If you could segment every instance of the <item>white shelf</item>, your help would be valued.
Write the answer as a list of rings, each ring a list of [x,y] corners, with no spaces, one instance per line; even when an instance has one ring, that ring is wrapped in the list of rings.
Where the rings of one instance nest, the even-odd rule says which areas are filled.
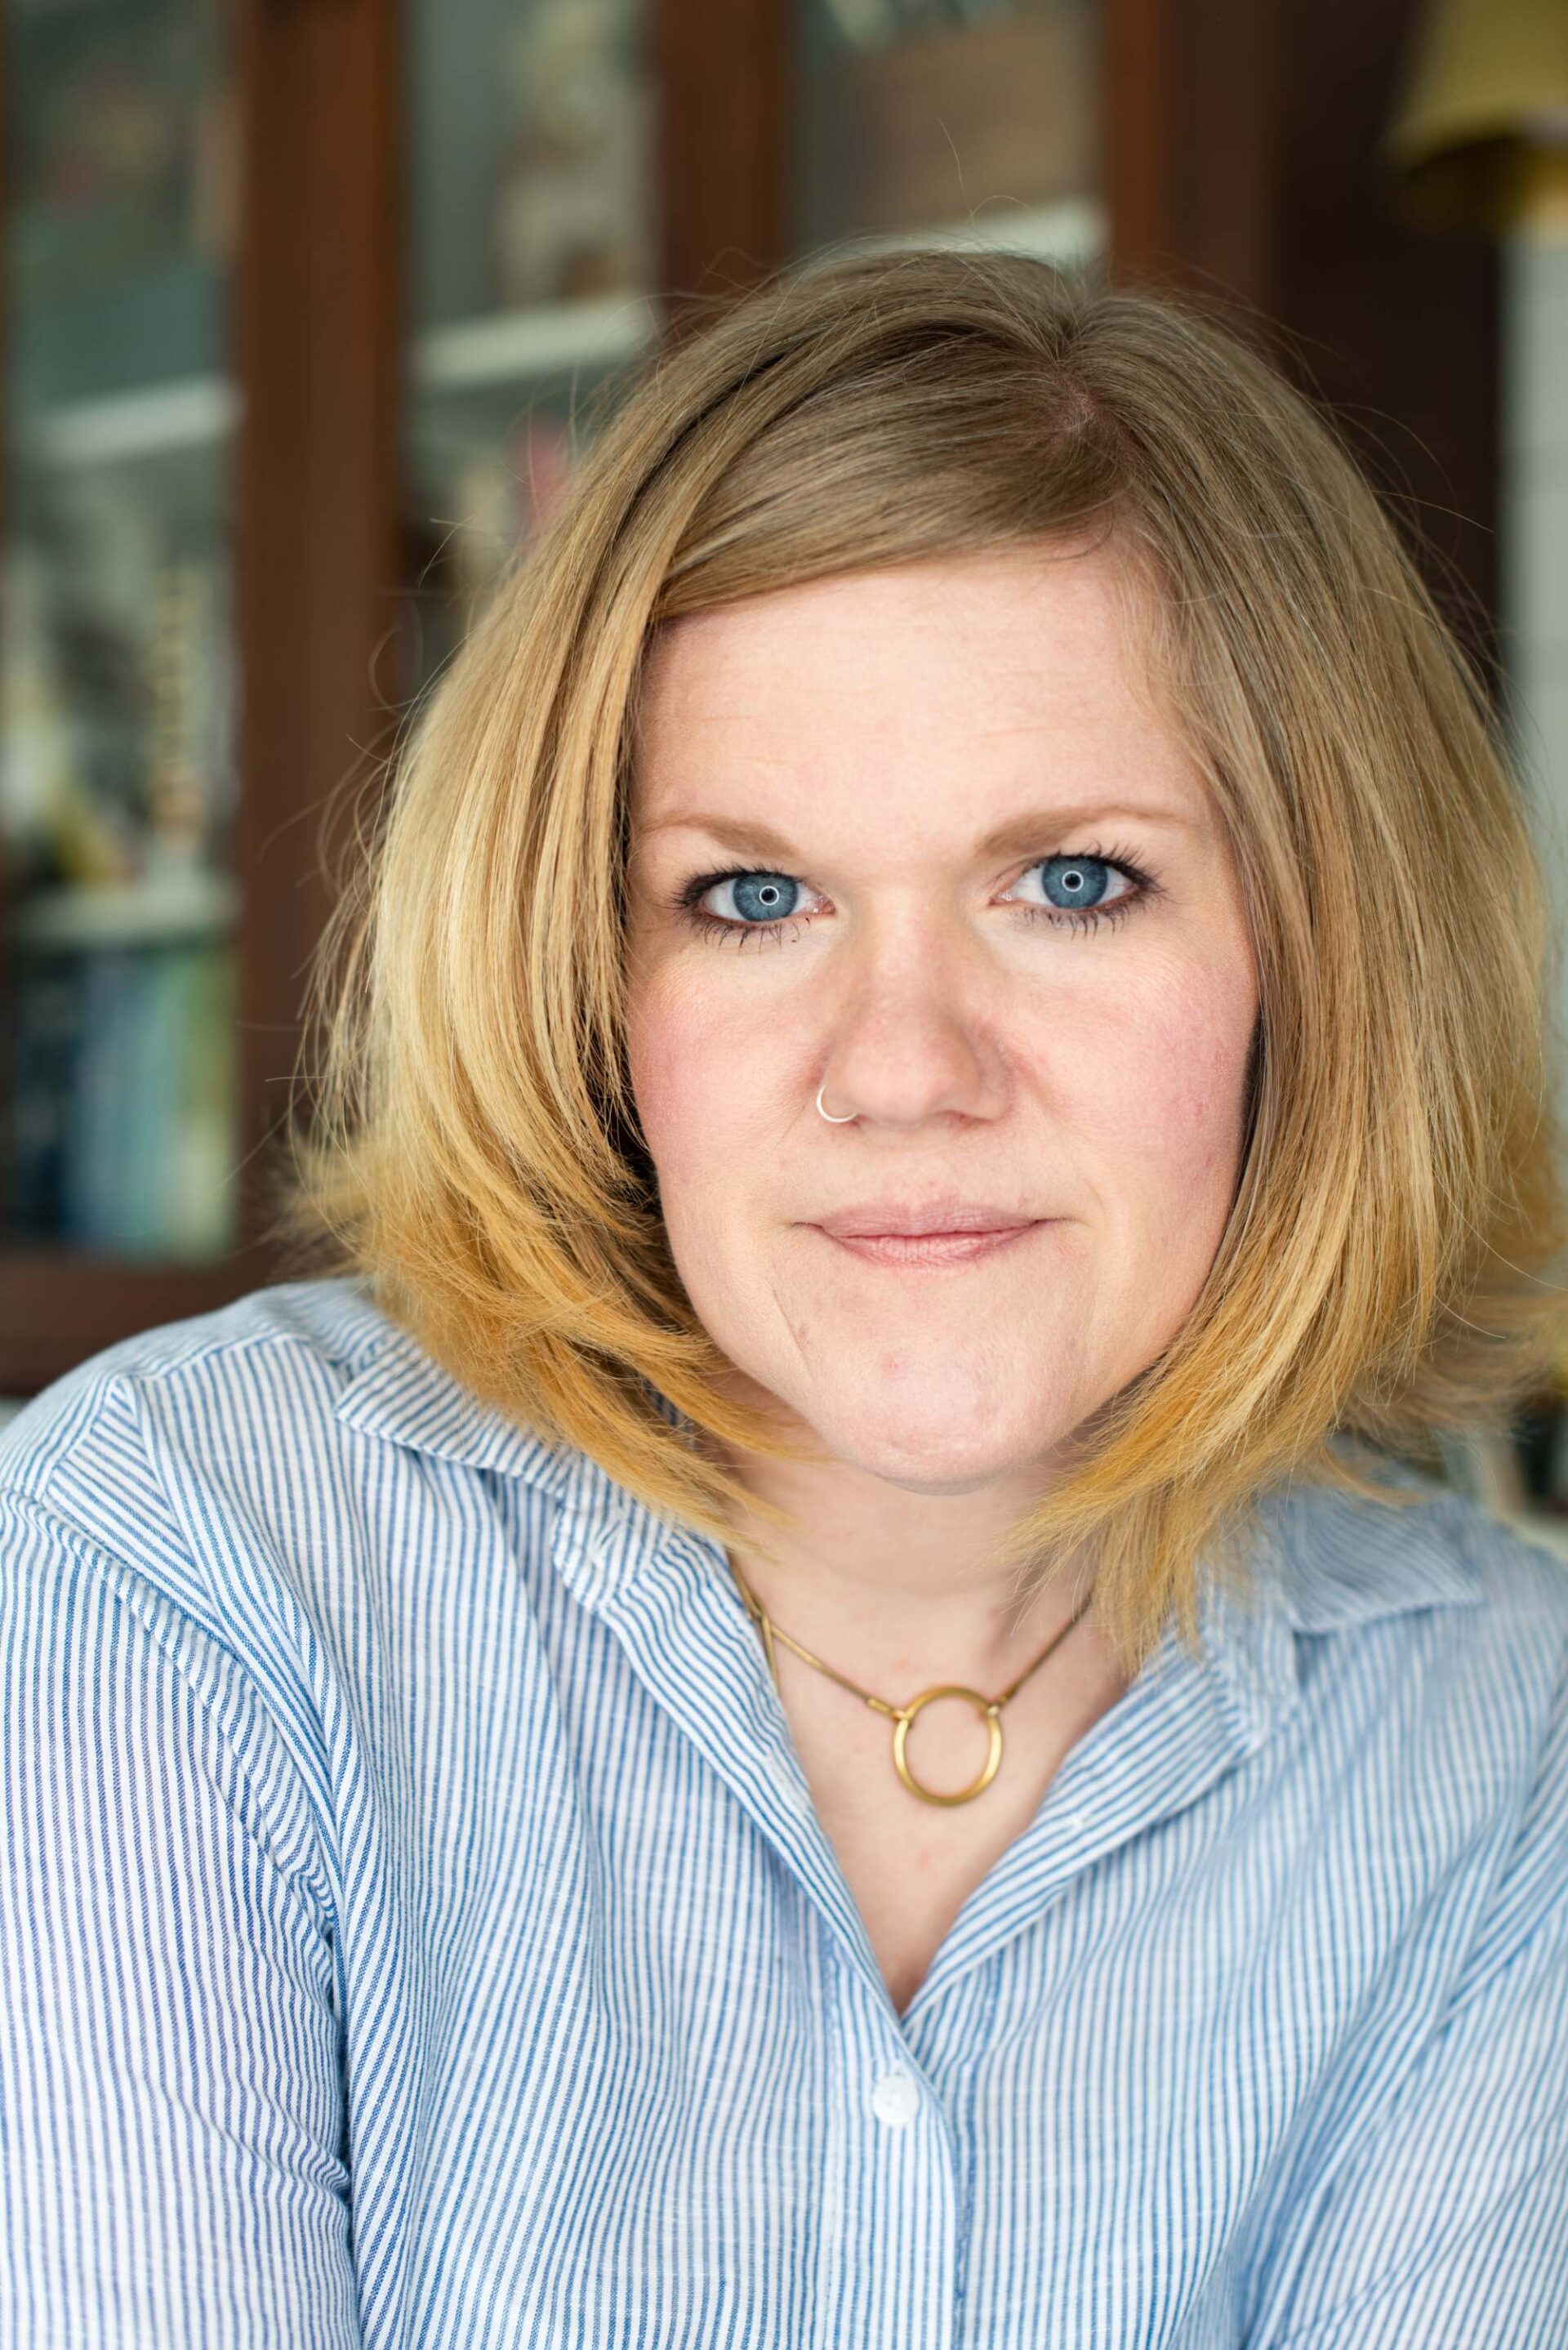
[[[410,357],[410,380],[421,394],[449,394],[526,385],[581,369],[604,369],[629,360],[658,339],[659,312],[648,298],[628,293],[545,305],[487,315],[434,329],[418,338]],[[244,405],[238,383],[226,377],[188,379],[101,399],[62,403],[33,421],[26,453],[54,468],[73,469],[214,449],[235,433]]]
[[[624,293],[490,314],[431,330],[418,338],[412,354],[411,373],[415,385],[424,392],[461,392],[535,380],[585,367],[607,368],[631,359],[658,338],[659,316],[652,303],[645,297]]]
[[[108,398],[63,403],[35,421],[24,453],[59,469],[92,466],[213,448],[225,441],[236,429],[242,405],[237,386],[224,377],[185,380]]]
[[[172,871],[125,884],[68,886],[38,892],[19,901],[9,920],[16,943],[31,949],[88,949],[167,942],[224,934],[237,920],[241,896],[233,877],[194,869]]]

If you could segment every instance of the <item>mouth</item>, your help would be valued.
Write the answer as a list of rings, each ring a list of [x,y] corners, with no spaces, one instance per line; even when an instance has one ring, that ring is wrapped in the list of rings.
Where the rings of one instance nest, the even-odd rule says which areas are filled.
[[[835,1246],[870,1263],[909,1267],[937,1267],[964,1263],[998,1253],[1050,1227],[1047,1220],[1038,1219],[985,1229],[942,1230],[927,1232],[833,1232],[824,1226],[815,1227]]]

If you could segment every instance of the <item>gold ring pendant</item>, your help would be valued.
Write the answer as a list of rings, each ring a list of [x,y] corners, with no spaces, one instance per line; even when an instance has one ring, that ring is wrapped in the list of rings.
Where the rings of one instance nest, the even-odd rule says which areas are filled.
[[[910,1792],[929,1804],[945,1806],[961,1804],[979,1795],[991,1783],[999,1767],[1002,1750],[1002,1737],[998,1703],[962,1685],[942,1685],[925,1690],[906,1706],[898,1709],[893,1740],[893,1759],[900,1779]],[[906,1753],[908,1735],[911,1723],[924,1706],[945,1696],[970,1701],[987,1726],[991,1751],[979,1774],[970,1785],[955,1793],[944,1794],[927,1788],[915,1778],[908,1764]]]

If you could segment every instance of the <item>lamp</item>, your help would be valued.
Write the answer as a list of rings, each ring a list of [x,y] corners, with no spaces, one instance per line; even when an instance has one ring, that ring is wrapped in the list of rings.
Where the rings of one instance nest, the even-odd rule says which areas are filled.
[[[1568,236],[1568,0],[1428,0],[1408,52],[1402,97],[1382,142],[1382,152],[1398,175],[1399,201],[1408,219],[1420,225]]]

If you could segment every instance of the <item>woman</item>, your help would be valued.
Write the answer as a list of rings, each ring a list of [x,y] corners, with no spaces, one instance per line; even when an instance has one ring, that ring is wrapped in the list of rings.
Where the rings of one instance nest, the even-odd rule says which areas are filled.
[[[0,1451],[6,1607],[8,2343],[1147,2346],[1497,2350],[1568,2344],[1568,1581],[1555,1561],[1419,1472],[1439,1432],[1499,1416],[1544,1376],[1558,1341],[1564,1222],[1542,1035],[1545,892],[1490,711],[1371,492],[1330,431],[1258,355],[1194,310],[1013,258],[920,255],[825,264],[774,283],[651,368],[410,730],[386,826],[321,955],[327,1075],[286,1222],[332,1238],[327,1267],[108,1350],[33,1402]]]

